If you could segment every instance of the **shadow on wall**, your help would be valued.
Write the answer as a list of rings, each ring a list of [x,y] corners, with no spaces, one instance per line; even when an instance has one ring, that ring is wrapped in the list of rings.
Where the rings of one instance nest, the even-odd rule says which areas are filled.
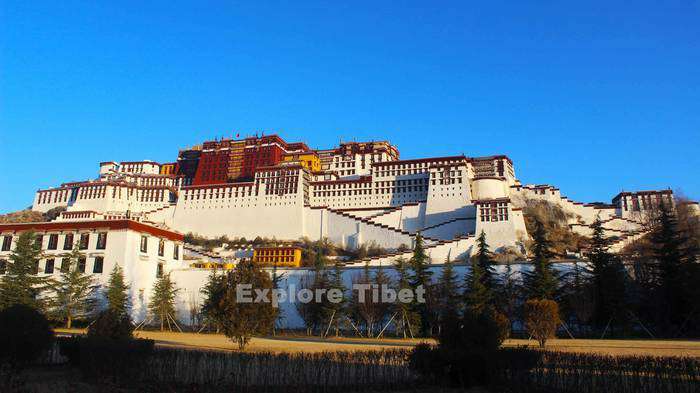
[[[473,204],[469,206],[465,206],[454,210],[435,213],[425,215],[425,223],[434,223],[436,224],[441,223],[457,218],[476,218],[476,208]]]

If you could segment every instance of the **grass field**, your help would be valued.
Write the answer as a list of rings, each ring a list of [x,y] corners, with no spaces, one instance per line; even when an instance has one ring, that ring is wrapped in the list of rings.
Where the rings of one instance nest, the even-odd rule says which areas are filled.
[[[548,349],[572,352],[595,353],[614,355],[688,356],[700,357],[700,341],[680,340],[600,340],[578,339],[555,339],[548,342]],[[408,340],[387,338],[379,339],[347,338],[337,338],[321,339],[316,337],[298,336],[278,336],[280,337],[253,338],[246,351],[295,352],[313,352],[347,350],[366,350],[399,347],[410,347],[422,342],[431,340]],[[237,350],[237,346],[221,334],[206,334],[148,331],[138,331],[137,337],[152,339],[156,341],[157,345],[171,347],[195,348],[215,350]],[[505,341],[504,346],[526,346],[537,347],[536,341],[514,339]],[[57,329],[57,333],[83,333],[78,329]]]

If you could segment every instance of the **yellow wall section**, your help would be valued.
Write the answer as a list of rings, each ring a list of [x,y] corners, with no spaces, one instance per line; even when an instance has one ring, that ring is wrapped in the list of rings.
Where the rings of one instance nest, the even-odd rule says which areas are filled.
[[[308,169],[312,172],[316,172],[320,171],[321,165],[320,159],[317,154],[313,152],[308,153],[288,154],[283,157],[284,162],[298,161],[303,166]]]
[[[297,247],[262,247],[254,249],[253,261],[257,264],[265,266],[273,266],[271,265],[290,267],[299,267],[301,263],[301,249]]]

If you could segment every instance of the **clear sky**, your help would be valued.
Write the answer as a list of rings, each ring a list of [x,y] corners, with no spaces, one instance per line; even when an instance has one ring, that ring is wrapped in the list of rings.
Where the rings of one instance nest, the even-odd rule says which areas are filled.
[[[514,161],[521,182],[557,185],[567,197],[582,201],[607,201],[621,190],[679,188],[692,198],[700,198],[698,151],[700,147],[700,1],[606,1],[594,2],[528,1],[449,2],[437,1],[348,2],[262,1],[239,2],[125,1],[0,1],[0,213],[30,206],[36,189],[96,177],[99,161],[149,159],[162,162],[174,161],[179,148],[217,137],[260,132],[277,133],[289,141],[303,140],[312,147],[330,147],[342,140],[387,139],[399,146],[402,158],[460,154],[475,155],[508,154]]]

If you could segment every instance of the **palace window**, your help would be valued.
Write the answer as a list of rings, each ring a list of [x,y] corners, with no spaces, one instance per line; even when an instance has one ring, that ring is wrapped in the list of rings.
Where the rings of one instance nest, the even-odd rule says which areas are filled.
[[[173,259],[178,260],[179,258],[179,249],[178,244],[174,244],[173,255]]]
[[[103,271],[103,264],[104,260],[103,257],[95,257],[94,260],[93,269],[93,273],[101,274]]]
[[[162,239],[159,240],[158,251],[158,256],[164,256],[164,251],[165,241]]]
[[[74,236],[72,233],[69,233],[65,235],[64,240],[63,250],[70,250],[73,248],[73,244]]]
[[[89,245],[89,234],[87,233],[83,233],[80,235],[79,248],[79,249],[83,250],[88,249]]]
[[[484,204],[480,205],[480,221],[485,222],[489,222],[508,221],[508,202],[491,202],[493,203]]]
[[[58,241],[58,234],[50,234],[49,236],[49,240],[47,249],[50,250],[55,250],[57,249]]]
[[[54,259],[47,259],[45,265],[44,273],[49,274],[53,274],[54,270]]]
[[[105,232],[100,232],[102,233],[98,233],[98,235],[96,249],[103,250],[106,248],[107,237],[107,233]]]
[[[85,273],[86,267],[86,259],[85,257],[82,257],[78,258],[78,265],[77,267],[79,272],[81,273]]]
[[[4,251],[10,251],[12,241],[12,237],[11,235],[7,235],[3,237],[2,247],[1,250]]]
[[[141,236],[140,247],[140,251],[143,253],[147,253],[148,247],[148,237],[146,236]]]

